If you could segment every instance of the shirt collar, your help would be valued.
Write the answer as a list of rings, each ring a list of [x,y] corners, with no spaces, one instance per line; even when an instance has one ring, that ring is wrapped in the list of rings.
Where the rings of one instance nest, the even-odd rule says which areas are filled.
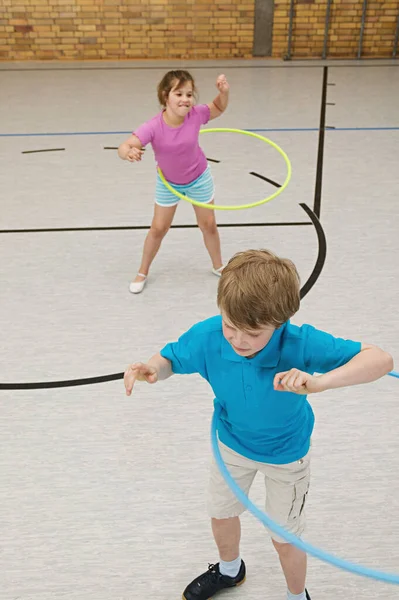
[[[288,322],[285,322],[280,328],[275,330],[269,342],[257,355],[250,359],[240,356],[235,352],[230,344],[222,334],[222,342],[221,355],[223,359],[235,362],[249,362],[255,366],[264,367],[275,367],[279,363],[281,351],[281,338]]]

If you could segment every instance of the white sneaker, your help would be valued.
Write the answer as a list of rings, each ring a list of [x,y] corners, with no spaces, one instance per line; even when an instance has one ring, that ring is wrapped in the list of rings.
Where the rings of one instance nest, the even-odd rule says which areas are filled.
[[[224,267],[224,265],[217,269],[213,268],[212,269],[212,273],[217,276],[220,277],[221,277]]]
[[[147,280],[147,276],[141,273],[138,273],[138,276],[142,277],[143,279],[142,281],[136,282],[131,282],[129,288],[130,292],[134,294],[138,294],[142,292],[146,284]]]

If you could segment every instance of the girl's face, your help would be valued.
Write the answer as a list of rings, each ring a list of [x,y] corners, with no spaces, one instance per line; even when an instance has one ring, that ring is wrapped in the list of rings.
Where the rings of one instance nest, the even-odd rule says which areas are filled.
[[[184,119],[193,106],[194,102],[193,86],[191,82],[186,82],[180,86],[177,80],[172,88],[166,101],[166,108],[177,117]]]

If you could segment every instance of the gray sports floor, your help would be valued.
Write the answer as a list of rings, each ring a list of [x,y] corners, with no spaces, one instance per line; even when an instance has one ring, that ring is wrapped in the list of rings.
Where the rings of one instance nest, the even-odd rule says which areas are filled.
[[[210,456],[209,430],[213,396],[209,386],[197,376],[175,378],[155,386],[140,385],[128,400],[121,381],[43,389],[4,389],[4,384],[43,383],[91,378],[122,372],[131,361],[144,360],[195,322],[216,313],[216,286],[198,228],[178,227],[169,231],[142,296],[130,295],[127,285],[138,267],[142,245],[153,211],[154,162],[150,149],[141,164],[123,163],[113,150],[131,130],[158,110],[154,88],[168,68],[187,65],[195,76],[203,103],[214,99],[216,75],[225,73],[231,85],[231,102],[226,114],[208,126],[249,129],[271,138],[289,154],[293,169],[292,183],[280,197],[256,209],[217,213],[221,234],[225,261],[238,250],[266,247],[295,260],[303,282],[313,284],[293,322],[307,322],[338,335],[380,345],[399,360],[398,320],[399,190],[399,62],[276,63],[259,61],[226,63],[0,64],[0,278],[1,343],[0,359],[0,600],[178,600],[186,584],[217,558],[203,501]],[[399,573],[399,381],[387,376],[376,383],[311,397],[317,420],[313,440],[313,478],[308,507],[307,540],[349,560]],[[286,165],[276,151],[257,140],[236,134],[214,133],[200,138],[214,172],[218,204],[237,204],[256,201],[276,191],[276,186],[249,173],[253,171],[281,185]],[[248,582],[225,598],[285,600],[285,585],[275,553],[261,525],[247,514],[243,519],[242,555],[248,565]],[[313,600],[399,598],[399,588],[345,573],[310,558],[308,585]],[[185,203],[178,208],[175,225],[194,225],[192,206]],[[324,145],[320,131],[323,79],[327,86]],[[263,505],[262,480],[253,487],[252,499]],[[322,195],[314,193],[317,173]]]

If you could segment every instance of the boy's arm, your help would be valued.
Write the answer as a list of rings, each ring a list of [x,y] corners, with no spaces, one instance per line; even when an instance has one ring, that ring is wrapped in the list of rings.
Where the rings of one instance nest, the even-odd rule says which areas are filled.
[[[361,351],[357,354],[345,364],[321,375],[315,376],[297,369],[291,369],[290,371],[279,373],[274,377],[274,389],[278,391],[288,391],[302,394],[317,393],[331,389],[367,383],[374,381],[384,376],[393,369],[393,360],[390,354],[375,346],[366,344],[362,344]]]
[[[319,386],[321,386],[321,391],[371,382],[381,378],[393,369],[393,360],[391,355],[375,345],[362,344],[361,351],[356,355],[346,364],[331,371],[317,377]]]
[[[217,80],[216,85],[219,91],[218,95],[208,106],[210,110],[210,115],[209,120],[215,119],[221,115],[226,109],[228,104],[229,98],[229,85],[224,75],[220,75]]]
[[[160,352],[156,354],[146,363],[135,363],[129,366],[125,373],[124,378],[126,393],[129,397],[136,381],[145,381],[149,383],[155,383],[159,380],[165,380],[175,373],[178,374],[188,374],[199,373],[206,379],[206,368],[204,350],[202,342],[204,338],[198,335],[198,328],[202,324],[197,324],[192,327],[179,338],[177,342],[168,343]]]
[[[160,380],[164,380],[173,375],[171,361],[161,356],[162,354],[158,353],[151,357],[147,363],[135,363],[129,366],[125,372],[124,377],[124,382],[127,396],[130,396],[136,381],[145,381],[149,383],[155,383]]]
[[[148,361],[148,365],[156,369],[158,376],[158,380],[164,380],[172,376],[173,374],[171,361],[165,358],[159,353],[157,353]]]

